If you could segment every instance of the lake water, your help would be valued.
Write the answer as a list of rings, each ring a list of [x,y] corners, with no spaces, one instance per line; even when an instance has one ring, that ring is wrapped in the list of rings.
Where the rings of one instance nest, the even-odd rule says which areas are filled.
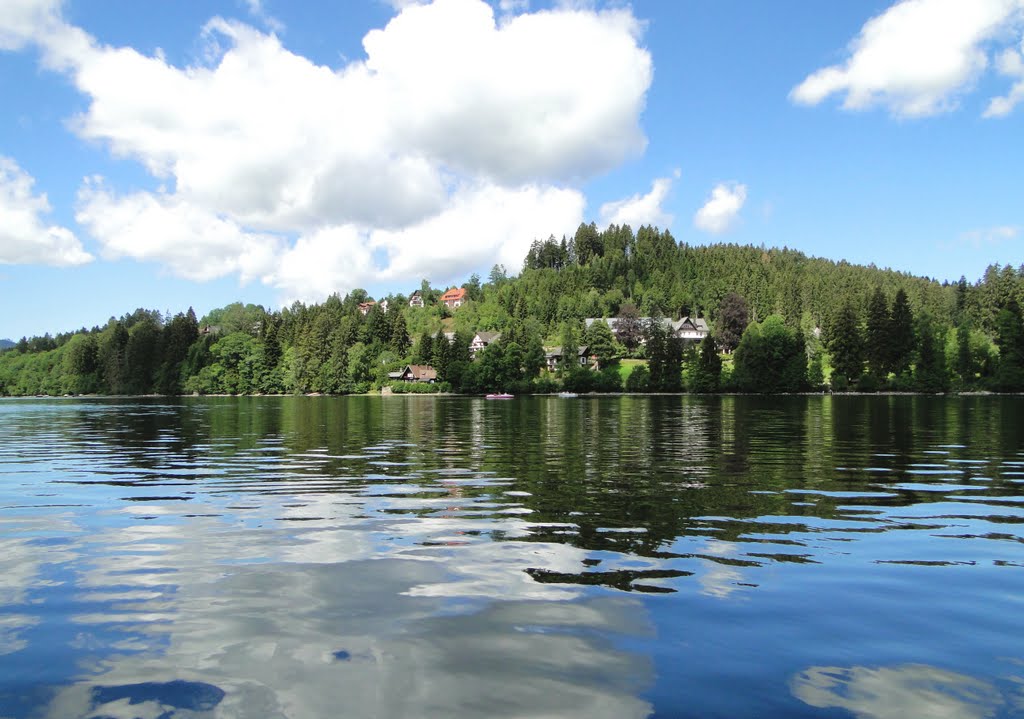
[[[366,717],[828,717],[965,719],[1024,715],[1024,397],[670,397],[477,399],[398,396],[117,400],[10,400],[0,402],[0,718]]]

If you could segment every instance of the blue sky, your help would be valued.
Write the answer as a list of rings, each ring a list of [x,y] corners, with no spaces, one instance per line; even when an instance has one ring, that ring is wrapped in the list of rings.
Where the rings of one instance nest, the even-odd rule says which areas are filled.
[[[846,3],[714,1],[608,3],[505,0],[282,2],[278,0],[7,0],[0,28],[0,338],[67,331],[142,307],[175,313],[193,305],[199,314],[236,300],[274,306],[364,287],[374,295],[411,291],[425,277],[440,287],[502,263],[515,272],[533,238],[572,232],[580,221],[655,223],[686,243],[728,242],[786,246],[812,254],[947,279],[978,278],[988,263],[1022,264],[1024,136],[1024,0],[916,0]]]

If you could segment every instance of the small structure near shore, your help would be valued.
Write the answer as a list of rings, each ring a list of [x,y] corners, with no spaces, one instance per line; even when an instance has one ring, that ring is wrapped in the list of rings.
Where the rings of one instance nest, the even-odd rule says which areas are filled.
[[[437,372],[432,366],[426,365],[410,365],[405,367],[397,377],[398,380],[409,382],[419,382],[432,384],[437,381]]]

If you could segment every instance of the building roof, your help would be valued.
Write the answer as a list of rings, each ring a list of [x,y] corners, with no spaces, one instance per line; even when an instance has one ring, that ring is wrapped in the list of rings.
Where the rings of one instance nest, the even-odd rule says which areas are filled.
[[[563,356],[562,347],[560,346],[545,348],[545,354],[546,358],[558,358]],[[589,348],[587,345],[580,346],[577,351],[577,356],[582,357],[587,356]]]
[[[678,332],[684,328],[701,332],[708,332],[709,328],[707,322],[704,318],[683,317],[678,320],[672,320],[669,318],[663,318],[662,321],[668,328],[674,332]],[[611,318],[589,318],[585,319],[585,326],[588,330],[594,322],[604,322],[614,331],[620,319],[616,317]],[[650,322],[651,317],[640,317],[638,320],[642,326]]]
[[[453,288],[446,291],[441,297],[441,302],[463,300],[467,291],[463,288]]]
[[[474,337],[474,342],[479,341],[484,344],[490,344],[496,342],[500,339],[502,332],[486,331],[480,331]]]
[[[410,379],[418,381],[427,381],[436,380],[437,376],[436,370],[431,365],[407,365],[401,374],[404,378],[407,374]]]

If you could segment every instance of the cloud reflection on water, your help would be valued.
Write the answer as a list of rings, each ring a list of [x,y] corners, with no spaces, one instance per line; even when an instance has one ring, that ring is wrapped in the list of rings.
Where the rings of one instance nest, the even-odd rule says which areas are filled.
[[[984,719],[995,716],[1004,701],[999,691],[986,681],[923,664],[908,664],[900,666],[875,668],[861,666],[847,667],[810,667],[794,677],[791,682],[792,693],[798,698],[813,707],[826,708],[836,707],[850,710],[860,719],[904,719],[908,717],[926,717],[930,719]]]
[[[652,633],[643,604],[630,598],[583,598],[579,588],[535,583],[524,570],[532,566],[551,566],[578,572],[584,552],[571,546],[465,537],[467,543],[451,546],[424,542],[452,526],[441,521],[367,518],[357,506],[304,500],[304,507],[286,507],[287,496],[266,502],[258,513],[267,519],[241,532],[215,505],[199,501],[188,508],[198,514],[186,522],[150,523],[151,507],[134,506],[143,513],[91,537],[89,555],[79,562],[78,599],[96,609],[71,616],[80,629],[75,641],[82,671],[77,681],[60,689],[48,707],[45,717],[327,717],[473,717],[477,716],[644,717],[652,708],[637,695],[654,680],[650,659],[614,647],[614,637],[642,637]],[[168,704],[167,694],[98,693],[96,688],[130,688],[148,684],[165,686],[209,685],[226,694],[218,706],[205,709]],[[323,518],[295,524],[271,520],[300,514]],[[508,530],[523,521],[509,518]]]

